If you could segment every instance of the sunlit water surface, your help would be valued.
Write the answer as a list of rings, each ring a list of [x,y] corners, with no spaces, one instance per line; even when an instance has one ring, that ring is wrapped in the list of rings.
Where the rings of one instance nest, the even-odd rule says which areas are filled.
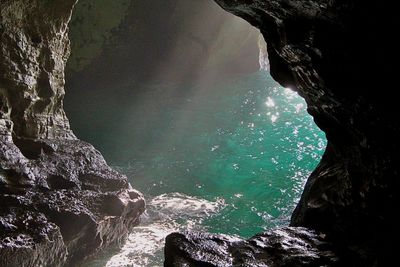
[[[124,247],[110,259],[95,261],[92,266],[162,266],[164,237],[171,232],[188,229],[196,229],[247,237],[251,236],[264,229],[287,224],[304,185],[306,178],[318,163],[325,148],[326,138],[307,113],[305,101],[291,90],[280,87],[268,73],[261,71],[230,82],[204,86],[198,85],[173,92],[168,86],[152,86],[143,90],[137,103],[125,116],[122,129],[116,129],[124,136],[121,154],[128,155],[123,163],[118,162],[115,167],[129,177],[133,186],[143,192],[147,199],[147,211],[142,217],[142,222],[129,237]]]

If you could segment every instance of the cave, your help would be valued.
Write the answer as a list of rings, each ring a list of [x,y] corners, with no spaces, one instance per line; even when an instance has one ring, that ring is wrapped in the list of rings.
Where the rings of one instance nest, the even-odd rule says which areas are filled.
[[[393,3],[328,0],[324,1],[267,0],[237,1],[214,0],[223,9],[246,20],[260,31],[266,40],[271,76],[284,87],[294,89],[307,103],[307,111],[326,135],[328,142],[320,163],[310,175],[288,226],[267,230],[248,239],[193,230],[170,234],[165,240],[165,266],[388,266],[395,258],[396,241],[395,214],[397,200],[399,123],[394,92],[396,83],[396,38],[394,32],[398,25]],[[0,210],[0,266],[73,266],[92,256],[122,245],[130,231],[140,223],[140,216],[145,210],[144,195],[131,186],[125,175],[108,166],[100,152],[87,142],[79,140],[72,131],[63,106],[65,91],[65,66],[70,53],[69,24],[76,1],[47,1],[5,0],[0,2],[1,23],[0,76],[0,115],[1,148],[0,196],[2,203]],[[145,65],[137,74],[137,79],[147,79],[148,72]],[[207,50],[195,35],[190,37],[205,54]],[[83,58],[71,63],[79,67],[89,63]],[[238,73],[232,72],[224,78],[234,81]],[[185,81],[192,80],[195,73],[188,73]],[[106,27],[116,22],[111,20],[104,21]],[[113,8],[106,12],[120,12]],[[174,73],[167,73],[169,77],[174,77]]]

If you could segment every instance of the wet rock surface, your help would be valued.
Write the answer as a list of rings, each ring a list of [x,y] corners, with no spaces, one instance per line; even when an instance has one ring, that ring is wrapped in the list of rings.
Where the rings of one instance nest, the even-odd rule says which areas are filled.
[[[0,261],[0,266],[62,266],[67,257],[67,250],[59,229],[55,224],[49,221],[42,213],[31,211],[21,208],[12,207],[2,208],[9,203],[2,201],[2,207],[0,211],[0,252],[1,256]]]
[[[388,266],[391,260],[395,259],[396,238],[396,205],[398,201],[399,161],[398,157],[400,126],[396,110],[398,100],[392,97],[397,69],[392,51],[396,51],[397,42],[391,34],[399,25],[393,4],[372,2],[331,0],[323,1],[267,0],[235,1],[215,0],[225,9],[245,19],[261,30],[267,42],[271,73],[278,82],[297,91],[307,102],[309,111],[317,124],[327,134],[328,146],[321,162],[308,180],[300,201],[292,216],[291,225],[305,227],[322,232],[333,246],[344,266]],[[174,259],[183,258],[192,265],[191,260],[206,261],[205,251],[212,248],[217,257],[224,257],[225,248],[216,244],[212,247],[208,242],[198,247],[187,233],[185,244],[190,244],[192,250],[185,254],[179,254],[183,249],[172,245],[183,236],[173,235],[167,239],[166,250],[167,266],[173,266]],[[271,266],[287,266],[275,260]],[[276,253],[292,254],[290,250],[284,252],[276,249]],[[250,252],[244,257],[253,258],[256,253]],[[299,262],[292,266],[310,266]],[[270,255],[271,259],[276,259],[277,255]],[[216,266],[230,266],[224,263]],[[266,266],[261,263],[252,266]],[[332,266],[329,262],[322,266]],[[208,263],[203,266],[215,266]]]
[[[3,205],[0,209],[0,219],[1,233],[0,244],[1,266],[62,266],[66,264],[71,265],[108,247],[121,245],[129,232],[139,221],[139,216],[144,210],[145,203],[142,194],[131,188],[125,177],[108,167],[100,153],[90,145],[79,140],[41,140],[40,142],[53,149],[46,151],[42,149],[37,159],[27,159],[12,142],[3,142],[1,148],[0,201]],[[50,253],[55,256],[48,259]]]
[[[138,223],[138,217],[143,211],[143,199],[135,190],[123,190],[119,192],[100,193],[86,190],[62,190],[43,192],[31,190],[20,194],[2,194],[0,199],[7,208],[1,210],[0,219],[2,224],[3,236],[0,245],[0,255],[7,255],[7,251],[14,251],[14,255],[22,265],[12,264],[9,258],[2,258],[3,266],[37,266],[37,263],[29,265],[33,262],[39,262],[46,266],[61,266],[66,263],[71,264],[88,257],[105,248],[116,245],[121,245],[130,229]],[[56,253],[53,260],[49,261],[46,257],[42,258],[36,254],[45,254],[49,252]],[[20,255],[22,248],[26,249],[30,248],[32,254]]]
[[[271,230],[255,236],[247,240],[229,236],[204,233],[190,232],[184,234],[180,233],[175,233],[168,236],[165,249],[166,255],[165,262],[165,266],[256,266],[342,266],[332,248],[331,244],[325,241],[323,236],[305,228],[297,227],[298,228],[288,227],[280,229]]]
[[[125,176],[120,174],[109,167],[100,153],[89,144],[77,139],[72,132],[64,112],[62,102],[64,95],[64,67],[69,54],[68,24],[75,1],[30,1],[20,0],[0,2],[0,189],[0,266],[72,266],[78,262],[108,247],[121,244],[131,228],[138,223],[139,217],[144,210],[145,203],[142,195],[131,187]]]
[[[275,230],[246,241],[235,241],[228,237],[191,233],[171,235],[166,241],[166,265],[189,266],[224,266],[246,264],[247,259],[255,266],[271,265],[276,266],[335,266],[335,254],[343,266],[390,266],[389,262],[396,258],[397,238],[396,214],[398,199],[400,128],[397,112],[398,100],[393,96],[397,82],[396,53],[398,46],[395,33],[399,26],[395,3],[370,1],[314,0],[215,0],[225,9],[247,20],[260,29],[267,41],[271,73],[275,79],[285,86],[295,89],[306,99],[309,111],[320,128],[326,132],[329,143],[323,159],[308,181],[301,199],[292,217],[292,225],[317,230],[319,234],[300,228]],[[89,255],[112,243],[118,243],[128,228],[134,224],[144,207],[144,201],[140,194],[131,190],[126,178],[109,168],[100,154],[91,146],[75,138],[63,110],[65,64],[69,54],[68,25],[75,0],[55,1],[1,0],[0,6],[0,193],[2,204],[0,211],[0,264],[7,266],[59,266]],[[287,250],[288,239],[299,245]],[[232,249],[242,247],[233,257]],[[264,257],[257,258],[259,251]]]

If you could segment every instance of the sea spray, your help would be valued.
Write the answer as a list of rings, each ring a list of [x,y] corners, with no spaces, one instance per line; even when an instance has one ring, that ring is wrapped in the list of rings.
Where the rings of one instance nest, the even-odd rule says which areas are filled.
[[[224,200],[218,199],[213,202],[179,193],[171,193],[169,194],[163,194],[149,199],[146,213],[142,215],[141,223],[129,236],[125,244],[119,252],[106,262],[105,266],[110,267],[155,266],[162,266],[163,262],[163,253],[164,239],[169,234],[187,229],[208,230],[201,226],[201,222],[205,219],[211,217],[224,207]]]

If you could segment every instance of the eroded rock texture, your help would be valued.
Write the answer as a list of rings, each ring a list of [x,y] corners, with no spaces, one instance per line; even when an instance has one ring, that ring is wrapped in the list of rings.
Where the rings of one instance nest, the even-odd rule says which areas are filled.
[[[246,241],[204,234],[174,234],[167,239],[166,265],[183,266],[291,266],[334,265],[338,262],[343,266],[391,266],[386,263],[395,258],[397,231],[395,224],[399,166],[399,120],[397,114],[397,100],[392,94],[397,85],[396,52],[398,48],[396,37],[398,22],[395,4],[383,1],[333,0],[215,0],[225,9],[246,19],[261,30],[267,41],[272,74],[279,82],[296,90],[305,98],[317,124],[326,132],[329,144],[321,163],[308,180],[304,193],[292,217],[292,226],[308,228],[286,228],[265,233]],[[59,266],[91,254],[109,244],[118,243],[127,231],[136,221],[144,206],[143,199],[139,193],[131,189],[125,178],[108,167],[100,154],[91,146],[76,139],[70,129],[62,107],[65,62],[69,54],[68,23],[75,0],[52,1],[0,0],[0,150],[0,266]]]
[[[106,247],[121,243],[131,227],[135,225],[144,209],[144,200],[140,193],[132,189],[125,177],[108,167],[101,154],[89,144],[76,139],[71,130],[63,109],[62,102],[64,95],[64,67],[69,54],[68,24],[75,1],[68,0],[56,1],[1,0],[0,5],[0,198],[0,266],[57,266],[70,265]]]
[[[286,227],[281,229],[269,231],[255,236],[247,240],[232,237],[224,235],[219,235],[204,233],[189,232],[184,234],[178,233],[171,234],[167,238],[165,265],[170,266],[243,266],[249,267],[258,266],[307,266],[311,267],[328,266],[345,266],[339,260],[332,250],[331,245],[320,236],[314,232],[301,227],[295,228]]]
[[[394,62],[397,41],[391,32],[396,32],[399,23],[392,4],[374,1],[308,0],[303,1],[293,0],[215,0],[226,10],[244,18],[261,30],[268,44],[271,73],[278,82],[299,92],[307,100],[309,112],[327,136],[328,146],[321,162],[308,180],[303,195],[292,217],[291,226],[301,226],[323,232],[333,245],[338,258],[345,259],[340,266],[386,266],[394,257],[397,237],[395,223],[399,171],[399,120],[397,114],[397,99],[393,98],[396,73]],[[203,246],[196,243],[199,239],[192,239],[187,234],[185,244],[190,244],[191,249],[172,245],[180,237],[172,236],[167,240],[167,266],[199,266],[190,262],[200,257],[208,263],[203,266],[232,266],[222,260],[220,265],[206,260],[205,251],[211,247],[205,241]],[[306,264],[287,265],[276,259],[276,255],[271,255],[272,262],[253,266],[310,266]],[[213,248],[216,258],[222,257],[228,250],[217,242]],[[182,263],[176,264],[174,255],[183,255],[188,265]],[[257,257],[257,251],[241,254],[250,260]],[[263,241],[266,245],[270,242],[268,238]],[[236,266],[248,266],[243,263]],[[278,247],[285,244],[278,242]],[[289,250],[283,253],[293,253]]]

